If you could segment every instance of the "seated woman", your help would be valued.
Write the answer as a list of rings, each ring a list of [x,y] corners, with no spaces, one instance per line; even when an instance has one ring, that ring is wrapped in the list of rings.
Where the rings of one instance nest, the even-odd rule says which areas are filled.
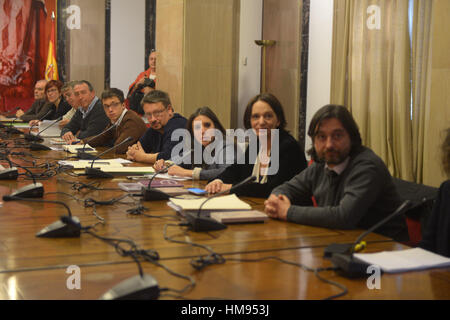
[[[36,116],[36,119],[34,119],[29,122],[30,126],[34,126],[38,125],[39,121],[46,120],[55,120],[65,115],[72,108],[68,102],[62,97],[61,90],[63,83],[58,80],[51,80],[46,84],[45,89],[45,96],[47,101]]]
[[[234,162],[235,156],[234,143],[227,143],[226,138],[226,131],[215,114],[210,108],[205,106],[196,110],[188,119],[187,126],[191,139],[190,144],[190,150],[181,159],[179,165],[173,165],[168,168],[168,174],[178,176],[191,177],[195,180],[211,180],[215,178]],[[211,146],[214,141],[219,148],[216,154],[214,147],[212,150],[206,150],[207,152],[211,151],[211,155],[210,159],[205,159],[204,155],[206,146]],[[160,171],[165,165],[164,159],[160,159],[155,163],[154,168]],[[202,160],[196,163],[195,151],[202,153],[196,157]]]
[[[442,183],[439,189],[439,193],[423,234],[423,238],[419,245],[421,247],[425,249],[450,258],[450,180],[447,180]],[[444,172],[450,177],[450,127],[447,131],[447,135],[442,147]]]
[[[240,182],[252,175],[256,177],[256,182],[239,187],[235,190],[238,195],[258,197],[268,197],[274,188],[293,177],[298,173],[307,167],[305,156],[298,143],[285,129],[286,123],[283,109],[281,104],[275,96],[269,93],[263,93],[254,97],[248,104],[244,114],[244,125],[246,129],[251,129],[256,137],[255,141],[250,140],[249,145],[245,152],[244,159],[230,166],[215,180],[209,183],[206,187],[206,191],[212,194],[228,190],[235,184]],[[251,151],[254,143],[256,143],[257,149],[257,155],[255,160],[255,155]],[[274,141],[272,141],[272,135],[278,133],[278,141],[274,135]]]

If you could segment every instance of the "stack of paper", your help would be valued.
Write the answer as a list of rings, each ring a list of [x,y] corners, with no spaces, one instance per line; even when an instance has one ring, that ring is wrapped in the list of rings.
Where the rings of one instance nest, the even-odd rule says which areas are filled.
[[[39,129],[37,133],[32,132],[31,134],[35,134],[36,135],[39,131],[41,137],[60,137],[61,131],[58,124],[53,120],[44,120],[39,123]]]
[[[214,198],[205,203],[202,207],[202,213],[208,216],[211,211],[224,211],[251,210],[251,206],[238,198],[236,195],[232,194],[232,195],[223,196]],[[190,199],[184,199],[170,198],[169,206],[173,208],[183,216],[188,212],[197,212],[200,207],[208,198],[202,197],[204,198]]]
[[[414,248],[405,250],[374,253],[360,253],[353,255],[357,258],[371,265],[378,265],[384,272],[391,273],[418,270],[422,270],[432,268],[450,267],[450,259],[428,251],[421,248]]]

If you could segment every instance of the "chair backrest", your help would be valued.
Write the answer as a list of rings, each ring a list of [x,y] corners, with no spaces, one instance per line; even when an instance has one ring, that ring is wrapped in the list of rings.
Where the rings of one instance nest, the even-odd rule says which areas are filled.
[[[416,246],[422,238],[422,226],[425,226],[428,218],[431,214],[434,203],[438,193],[438,188],[415,183],[396,178],[394,178],[394,183],[399,194],[402,200],[410,200],[413,204],[412,208],[405,213],[410,240],[407,244],[411,246]]]

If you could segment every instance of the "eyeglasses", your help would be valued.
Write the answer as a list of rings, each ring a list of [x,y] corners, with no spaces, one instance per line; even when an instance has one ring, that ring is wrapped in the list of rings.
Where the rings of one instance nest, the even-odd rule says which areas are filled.
[[[162,114],[167,110],[166,108],[164,109],[155,111],[152,113],[145,113],[145,117],[148,118],[153,118],[151,117],[158,118],[162,116]]]
[[[122,104],[119,102],[112,102],[114,103],[109,104],[111,105],[103,104],[103,106],[105,109],[112,108],[116,108],[120,106]]]

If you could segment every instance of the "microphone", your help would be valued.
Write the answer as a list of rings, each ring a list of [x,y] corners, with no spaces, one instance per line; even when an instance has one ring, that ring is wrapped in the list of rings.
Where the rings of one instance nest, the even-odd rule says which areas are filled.
[[[16,180],[18,177],[18,171],[16,167],[13,167],[11,160],[9,158],[9,150],[6,150],[6,153],[2,155],[7,162],[8,162],[10,167],[8,168],[3,168],[1,165],[2,169],[1,171],[0,169],[0,180]]]
[[[15,111],[16,111],[21,108],[20,107],[16,107],[11,110],[8,110],[0,114],[3,115],[1,116],[8,117],[8,115],[15,115]],[[0,123],[0,127],[2,128],[6,126]]]
[[[14,122],[20,117],[15,117],[17,118],[12,119],[6,129],[6,132],[10,134],[21,134],[24,133],[20,130],[17,130],[19,129],[13,127]]]
[[[40,137],[40,134],[48,129],[54,125],[58,122],[62,120],[63,117],[61,116],[55,120],[48,126],[42,130],[37,133],[36,135],[30,134],[25,134],[25,140],[30,141],[35,141],[42,142],[44,139]],[[31,129],[30,127],[30,131],[31,133]]]
[[[221,223],[216,220],[209,217],[201,217],[201,211],[202,207],[209,201],[214,198],[218,197],[226,193],[230,193],[231,194],[235,192],[237,188],[250,183],[256,180],[256,176],[250,176],[245,179],[237,184],[236,184],[229,190],[222,191],[210,197],[203,202],[200,206],[196,215],[192,213],[186,212],[185,216],[190,226],[192,231],[197,232],[203,232],[208,231],[221,230],[227,228],[227,226]]]
[[[93,168],[93,167],[95,160],[99,159],[100,157],[101,156],[122,145],[134,139],[130,136],[124,140],[120,143],[112,147],[101,153],[92,160],[91,167],[86,167],[85,170],[85,174],[86,174],[88,178],[113,178],[113,175],[102,171],[102,170],[97,168]]]
[[[88,139],[84,144],[82,149],[77,150],[77,156],[79,159],[88,160],[92,160],[96,159],[96,156],[92,154],[85,152],[86,145],[91,141],[96,138],[104,134],[109,131],[113,128],[117,127],[116,123],[115,125],[114,123],[113,125],[102,132]]]
[[[42,142],[43,140],[43,139],[37,136],[32,135],[29,133],[27,134],[25,134],[25,139],[28,141],[35,141]],[[38,119],[38,121],[42,121],[44,119],[51,113],[55,111],[55,107],[53,106],[45,115]],[[34,127],[39,126],[35,124],[30,127],[29,132],[31,132],[31,131]]]
[[[30,173],[31,177],[33,180],[33,184],[28,185],[21,188],[9,195],[4,195],[3,198],[4,201],[10,201],[14,200],[15,197],[26,198],[42,198],[44,193],[44,188],[42,184],[43,183],[37,183],[33,174],[30,170],[25,167],[19,166],[23,169],[29,173]]]
[[[155,188],[151,188],[151,184],[154,178],[158,175],[162,173],[167,173],[168,169],[172,164],[160,170],[156,171],[150,179],[148,184],[147,187],[143,187],[142,190],[142,194],[144,201],[168,200],[171,196],[162,191]]]
[[[42,200],[36,199],[29,199],[17,196],[12,196],[7,196],[8,200],[5,199],[5,196],[2,198],[6,201],[24,201],[28,202],[51,203],[63,205],[68,211],[68,216],[61,216],[59,220],[45,227],[36,233],[36,237],[57,238],[80,237],[82,226],[81,226],[79,218],[72,215],[71,211],[67,204],[61,201]]]
[[[367,276],[367,270],[368,264],[354,257],[354,252],[355,246],[359,244],[361,240],[381,226],[383,225],[392,219],[402,214],[413,207],[411,207],[412,202],[409,200],[405,200],[394,212],[374,225],[359,236],[353,244],[332,244],[325,248],[324,253],[324,258],[329,258],[334,266],[338,267],[343,275],[349,278],[355,278]]]

